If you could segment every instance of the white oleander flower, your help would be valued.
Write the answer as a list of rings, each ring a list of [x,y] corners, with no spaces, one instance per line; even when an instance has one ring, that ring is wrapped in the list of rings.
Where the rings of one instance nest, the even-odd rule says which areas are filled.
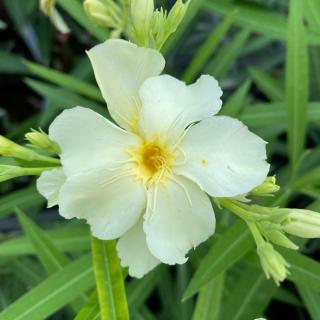
[[[119,238],[117,249],[123,266],[129,266],[129,275],[141,277],[161,262],[169,264],[181,264],[187,261],[186,254],[213,234],[215,229],[215,216],[207,193],[214,197],[232,197],[246,193],[264,181],[269,169],[266,159],[265,142],[250,131],[240,121],[224,116],[212,116],[218,112],[222,103],[220,99],[222,92],[214,78],[207,75],[201,76],[197,82],[189,86],[168,75],[161,75],[165,62],[160,53],[151,49],[141,48],[123,40],[109,40],[88,51],[98,84],[107,103],[111,115],[119,127],[100,115],[88,109],[80,107],[66,110],[54,120],[49,129],[49,137],[60,145],[62,168],[44,172],[38,181],[38,189],[49,201],[50,205],[58,204],[60,214],[66,218],[82,218],[87,220],[95,237],[106,240]]]

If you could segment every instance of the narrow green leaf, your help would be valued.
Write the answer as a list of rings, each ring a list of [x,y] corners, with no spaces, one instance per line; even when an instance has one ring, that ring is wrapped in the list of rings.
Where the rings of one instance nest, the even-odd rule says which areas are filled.
[[[214,52],[222,39],[231,26],[236,14],[236,10],[229,15],[220,23],[218,27],[214,28],[205,42],[199,49],[182,76],[182,78],[185,82],[190,83],[201,70],[209,58]]]
[[[272,296],[276,292],[277,287],[273,281],[268,280],[260,267],[258,269],[248,266],[242,270],[241,274],[237,280],[233,285],[233,289],[224,304],[221,316],[222,320],[245,320],[258,318],[263,316],[263,312],[269,303]]]
[[[29,5],[31,1],[9,0],[4,0],[2,2],[8,13],[13,23],[13,24],[33,56],[35,60],[44,62],[43,59],[39,43],[39,39],[37,35],[36,31],[34,27],[31,23],[30,16],[32,8]]]
[[[305,286],[301,285],[297,285],[298,290],[300,295],[301,296],[304,303],[312,320],[319,320],[320,318],[320,306],[319,304],[320,294],[315,292],[309,288]]]
[[[174,46],[182,36],[188,27],[191,23],[191,22],[202,8],[205,2],[205,0],[198,0],[194,1],[194,0],[190,2],[188,9],[183,19],[176,32],[171,35],[161,50],[164,55],[167,55],[169,52]]]
[[[43,79],[58,85],[63,88],[93,99],[105,103],[99,90],[96,86],[86,82],[78,79],[74,77],[50,68],[28,61],[24,61],[24,64],[35,74]]]
[[[251,81],[247,80],[232,94],[224,104],[223,107],[219,113],[219,114],[233,117],[237,117],[240,113],[245,104],[248,93],[251,86]]]
[[[246,125],[254,127],[262,127],[265,125],[283,125],[283,129],[287,127],[287,122],[288,116],[285,108],[283,103],[263,103],[259,104],[251,105],[250,108],[245,108],[239,117]],[[310,102],[308,110],[308,121],[311,123],[317,123],[320,119],[320,103],[317,102],[315,103]]]
[[[89,231],[87,227],[77,226],[68,225],[66,226],[61,225],[57,228],[53,228],[49,230],[46,230],[46,233],[49,237],[54,246],[61,252],[79,252],[90,249],[90,244]],[[30,241],[27,237],[23,236],[19,236],[0,243],[0,256],[13,256],[30,255],[35,254],[35,250]]]
[[[39,114],[34,114],[36,115],[31,116],[20,122],[19,123],[17,126],[13,127],[11,131],[6,135],[6,137],[12,140],[20,139],[24,138],[25,133],[31,129],[29,128],[34,128],[38,126],[39,120]]]
[[[297,284],[303,285],[315,291],[320,293],[320,263],[296,251],[292,251],[287,249],[279,248],[278,249],[290,265],[290,273],[287,278]]]
[[[222,304],[221,302],[224,285],[224,274],[221,274],[213,280],[212,280],[204,287],[200,291],[198,296],[196,305],[192,320],[215,320],[219,319],[219,312],[221,308]]]
[[[77,315],[74,320],[95,320],[99,318],[100,312],[98,298],[97,293],[95,290],[90,296]]]
[[[20,210],[16,208],[16,212],[19,218],[21,224],[31,243],[34,247],[38,257],[48,274],[52,274],[60,270],[70,262],[69,258],[59,251],[54,245],[51,241],[49,237],[31,220]]]
[[[310,90],[310,100],[319,100],[320,98],[320,89],[319,91],[320,85],[320,71],[319,73],[320,67],[320,58],[319,60],[320,52],[320,48],[318,47],[309,47],[309,52],[310,64],[309,68],[310,70],[309,74]]]
[[[91,257],[89,254],[71,263],[63,269],[52,275],[30,291],[17,300],[2,312],[0,314],[0,320],[9,320],[7,319],[22,320],[28,319],[37,320],[41,320],[45,319],[72,301],[84,292],[94,286],[94,281]]]
[[[206,72],[212,75],[219,80],[225,77],[230,68],[236,60],[240,54],[242,48],[245,44],[248,39],[250,34],[250,30],[246,29],[238,32],[227,45],[226,45],[219,51],[218,55],[213,58],[211,63],[206,67]]]
[[[231,12],[236,9],[238,13],[235,19],[234,23],[241,27],[248,28],[269,37],[273,39],[286,40],[287,38],[287,21],[285,17],[275,12],[269,11],[260,7],[256,7],[251,4],[227,3],[223,0],[210,0],[205,2],[204,9],[218,14],[227,15]],[[319,32],[309,30],[307,36],[307,40],[309,44],[320,44]]]
[[[38,262],[35,261],[30,258],[26,258],[22,259],[13,259],[9,262],[10,270],[22,281],[28,285],[30,285],[34,286],[40,283],[43,278],[45,275]]]
[[[284,303],[295,306],[301,307],[303,306],[301,302],[296,296],[295,294],[290,291],[287,290],[282,287],[279,287],[275,294],[273,295],[274,299],[275,299],[283,303]]]
[[[319,31],[320,27],[320,2],[317,0],[305,0],[303,2],[305,10],[305,16],[311,28],[315,31]]]
[[[11,74],[30,74],[30,72],[27,67],[23,65],[22,60],[20,57],[11,53],[5,52],[1,50],[0,53],[0,73],[2,74],[6,73]]]
[[[302,4],[300,0],[291,0],[288,26],[288,43],[286,67],[286,100],[288,116],[288,132],[289,154],[292,166],[295,166],[303,152],[305,145],[307,123],[308,95],[308,55],[305,34],[305,29],[302,16]]]
[[[255,37],[251,39],[250,39],[244,48],[242,48],[241,52],[241,56],[245,56],[249,55],[254,54],[260,55],[260,52],[266,49],[272,45],[273,41],[272,39],[265,37]],[[266,64],[261,64],[264,65]]]
[[[15,207],[19,207],[25,209],[33,208],[43,204],[46,200],[37,192],[36,187],[32,186],[20,190],[11,192],[7,195],[0,197],[0,217],[2,218],[9,215],[13,213]]]
[[[97,103],[87,99],[69,91],[62,89],[58,87],[47,84],[46,83],[30,79],[26,79],[25,83],[37,93],[50,99],[55,102],[58,107],[62,110],[66,108],[70,108],[81,105],[79,106],[87,107],[105,116],[108,116],[107,108]]]
[[[190,282],[184,294],[183,299],[188,299],[207,283],[227,270],[235,263],[245,255],[248,251],[254,247],[254,243],[249,230],[245,224],[240,219],[231,226],[221,237],[218,241],[215,242],[212,248],[206,256],[202,260]]]
[[[163,274],[163,270],[160,266],[154,270],[141,279],[133,280],[128,284],[127,288],[128,304],[131,312],[137,311],[143,304],[149,296],[154,289],[157,284],[161,279]]]
[[[253,79],[258,88],[260,89],[262,93],[266,96],[272,101],[284,101],[285,97],[283,91],[284,91],[281,83],[263,71],[255,68],[250,68],[249,71],[250,75]]]
[[[100,314],[101,320],[124,320],[129,319],[128,307],[126,297],[123,277],[115,246],[115,241],[103,241],[92,237],[92,247],[93,263],[100,309]]]
[[[53,274],[63,269],[67,265],[72,261],[56,247],[51,241],[47,234],[44,232],[31,220],[20,210],[16,209],[17,214],[20,222],[25,232],[36,252],[38,258],[45,269],[49,275]],[[78,308],[84,303],[86,297],[84,296],[72,303],[73,309],[77,312]]]
[[[127,288],[128,304],[130,308],[130,312],[133,314],[143,306],[143,304],[157,284],[161,280],[162,272],[163,268],[157,268],[148,274],[142,279],[136,280],[132,280],[129,284]],[[96,291],[95,290],[79,312],[74,320],[95,320],[99,317],[100,313],[98,298]]]
[[[62,0],[58,0],[58,5],[62,7],[66,12],[86,30],[87,30],[94,36],[99,40],[102,42],[109,38],[109,33],[106,28],[104,28],[94,24],[87,16],[84,10],[81,2],[77,0],[67,0],[69,1]]]

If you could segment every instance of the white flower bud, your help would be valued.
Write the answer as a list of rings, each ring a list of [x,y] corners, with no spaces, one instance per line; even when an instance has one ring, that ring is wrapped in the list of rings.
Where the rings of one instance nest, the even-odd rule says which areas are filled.
[[[257,251],[258,255],[259,255],[262,267],[268,279],[273,278],[277,285],[286,279],[288,272],[287,267],[288,269],[289,265],[285,259],[276,251],[270,243],[266,242],[258,246]]]
[[[304,238],[320,238],[320,213],[315,212],[310,210],[296,209],[288,209],[288,222],[283,226],[283,230],[288,233],[297,236]]]

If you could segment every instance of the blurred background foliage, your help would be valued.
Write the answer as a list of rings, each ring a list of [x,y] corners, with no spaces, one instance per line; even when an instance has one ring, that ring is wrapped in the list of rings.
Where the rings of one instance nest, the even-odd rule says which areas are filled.
[[[254,131],[268,141],[269,160],[282,188],[276,197],[264,200],[264,204],[314,209],[320,211],[320,4],[317,0],[249,0],[245,1],[219,0],[193,0],[182,24],[162,50],[167,62],[165,72],[191,83],[202,73],[211,74],[219,80],[224,92],[222,114],[238,117]],[[226,211],[216,208],[218,226],[216,235],[194,252],[186,265],[175,267],[161,266],[141,280],[129,279],[126,284],[129,308],[133,319],[222,320],[250,320],[264,315],[272,320],[285,318],[295,320],[320,320],[320,285],[319,240],[300,241],[301,253],[280,251],[291,264],[291,273],[288,280],[280,287],[265,278],[255,255],[254,244],[246,228]],[[97,87],[85,50],[109,37],[109,31],[93,24],[86,16],[80,0],[57,0],[57,8],[71,30],[70,34],[59,34],[39,9],[38,0],[1,0],[0,5],[0,134],[23,143],[24,134],[31,128],[47,129],[54,117],[64,109],[79,105],[91,108],[108,117],[106,106]],[[80,221],[66,221],[58,217],[56,209],[44,210],[44,200],[36,191],[33,179],[22,178],[0,184],[0,302],[0,320],[75,319],[99,319],[93,291],[94,285],[90,254],[89,229]],[[163,0],[156,3],[169,9],[173,2]],[[20,212],[17,220],[17,206],[27,214]],[[8,159],[0,158],[0,163],[6,163]]]

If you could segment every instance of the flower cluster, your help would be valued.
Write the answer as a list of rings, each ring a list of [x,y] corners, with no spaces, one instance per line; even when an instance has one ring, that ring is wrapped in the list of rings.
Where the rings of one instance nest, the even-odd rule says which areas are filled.
[[[84,8],[89,18],[98,25],[112,29],[112,38],[118,38],[121,34],[125,34],[127,38],[131,40],[135,43],[140,46],[151,48],[160,49],[172,33],[176,31],[182,20],[189,5],[189,0],[185,3],[181,0],[177,0],[169,13],[162,8],[156,9],[154,5],[154,0],[138,0],[124,1],[119,3],[113,0],[84,0]]]

